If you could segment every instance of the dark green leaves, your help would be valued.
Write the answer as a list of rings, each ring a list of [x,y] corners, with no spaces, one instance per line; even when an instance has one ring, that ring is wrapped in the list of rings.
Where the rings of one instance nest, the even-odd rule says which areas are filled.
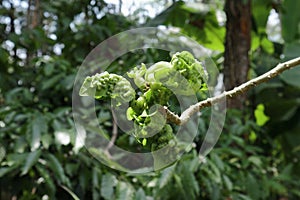
[[[281,18],[282,26],[282,36],[284,40],[288,43],[294,42],[300,37],[296,36],[299,34],[299,28],[298,30],[300,19],[300,14],[297,9],[300,5],[300,2],[298,1],[289,0],[285,0],[282,5],[283,6],[281,15],[282,19]]]
[[[33,121],[30,123],[31,127],[31,129],[29,129],[31,132],[32,133],[31,138],[31,149],[34,150],[35,150],[40,147],[41,137],[42,137],[42,133],[47,133],[47,122],[45,118],[41,113],[37,113],[34,117]]]
[[[62,164],[53,154],[47,154],[45,155],[47,159],[47,164],[51,170],[55,175],[61,184],[67,184],[65,185],[70,186],[70,182],[66,175],[65,174]]]
[[[26,159],[24,166],[23,165],[21,175],[23,175],[27,174],[29,170],[30,170],[33,165],[35,165],[41,154],[41,150],[36,150],[38,151],[34,151],[30,153],[29,153],[28,157]]]

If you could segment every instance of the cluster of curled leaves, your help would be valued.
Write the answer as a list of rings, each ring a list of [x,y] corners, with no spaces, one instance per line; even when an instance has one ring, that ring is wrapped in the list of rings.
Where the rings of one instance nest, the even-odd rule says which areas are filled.
[[[96,99],[114,99],[116,106],[127,104],[129,105],[126,112],[127,120],[134,122],[134,129],[132,133],[139,143],[153,151],[161,148],[167,145],[176,145],[176,140],[173,133],[173,128],[166,120],[166,118],[162,111],[162,106],[168,106],[170,99],[175,98],[174,95],[181,95],[186,96],[193,95],[197,92],[206,88],[206,84],[208,77],[206,71],[198,60],[189,52],[183,51],[174,54],[170,62],[161,61],[154,64],[148,68],[143,64],[131,70],[127,75],[137,87],[138,91],[135,90],[127,79],[118,75],[105,72],[86,78],[80,90],[80,96],[90,96]]]

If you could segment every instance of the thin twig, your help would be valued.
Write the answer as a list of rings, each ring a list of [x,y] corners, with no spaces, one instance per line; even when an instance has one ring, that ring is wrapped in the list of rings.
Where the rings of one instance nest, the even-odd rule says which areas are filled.
[[[104,151],[108,157],[111,157],[111,153],[110,155],[109,150],[113,147],[115,142],[117,138],[118,132],[118,126],[116,121],[114,120],[116,119],[113,113],[113,124],[112,135],[111,139],[108,144]]]
[[[168,121],[177,125],[182,125],[186,123],[187,123],[191,116],[201,110],[202,108],[211,106],[223,100],[225,100],[225,98],[232,98],[238,95],[247,91],[251,88],[252,88],[277,76],[283,72],[284,71],[292,68],[298,65],[300,65],[300,57],[294,59],[284,62],[285,63],[280,63],[275,67],[269,71],[255,78],[250,80],[235,88],[229,91],[225,91],[219,95],[214,97],[208,98],[193,105],[192,105],[183,112],[180,117],[172,112],[166,107],[164,107],[164,110],[167,116]]]

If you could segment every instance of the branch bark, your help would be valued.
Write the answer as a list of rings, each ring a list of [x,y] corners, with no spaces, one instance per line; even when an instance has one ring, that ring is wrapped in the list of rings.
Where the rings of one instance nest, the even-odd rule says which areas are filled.
[[[219,95],[214,97],[208,98],[193,105],[192,105],[183,112],[180,117],[172,112],[166,107],[164,107],[164,112],[167,117],[167,121],[173,123],[177,125],[182,125],[188,122],[192,115],[196,113],[205,107],[209,107],[221,101],[225,98],[232,98],[237,96],[243,94],[251,88],[252,88],[277,76],[283,72],[284,71],[292,68],[298,65],[300,65],[300,57],[294,59],[284,62],[285,63],[280,63],[275,67],[269,71],[255,78],[250,80],[231,90],[227,91],[225,91]]]

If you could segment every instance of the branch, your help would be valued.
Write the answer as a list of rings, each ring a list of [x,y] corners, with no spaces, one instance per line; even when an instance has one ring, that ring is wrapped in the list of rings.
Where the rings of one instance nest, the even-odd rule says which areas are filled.
[[[219,95],[214,97],[208,98],[193,105],[192,105],[183,112],[180,117],[172,112],[166,107],[164,107],[164,111],[167,117],[167,120],[177,125],[182,125],[188,122],[191,116],[201,110],[202,108],[211,106],[219,102],[225,98],[232,98],[249,90],[249,89],[254,87],[275,77],[282,73],[284,71],[292,68],[300,64],[300,57],[294,59],[284,62],[285,63],[280,63],[275,67],[269,71],[253,79],[252,79],[245,83],[229,91],[225,91]]]
[[[108,144],[104,151],[106,155],[110,158],[111,158],[111,153],[110,155],[109,150],[113,147],[118,135],[118,128],[117,123],[115,119],[116,119],[113,113],[113,124],[112,135],[111,139]]]

